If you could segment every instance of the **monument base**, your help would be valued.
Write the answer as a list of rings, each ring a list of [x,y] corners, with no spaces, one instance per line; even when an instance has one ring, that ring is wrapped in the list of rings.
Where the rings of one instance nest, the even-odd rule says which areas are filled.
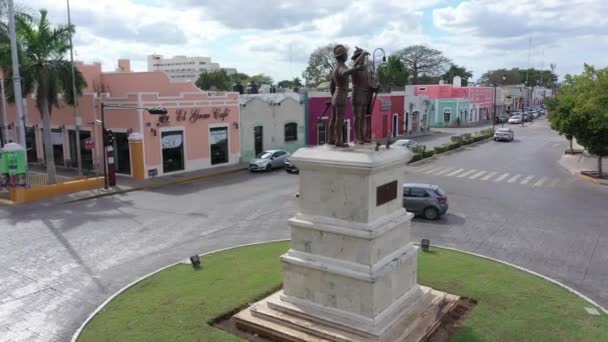
[[[391,316],[386,316],[372,328],[363,328],[356,324],[356,319],[350,325],[348,315],[342,317],[335,311],[328,314],[323,307],[317,308],[306,306],[301,306],[284,300],[283,290],[278,292],[258,302],[234,316],[235,323],[238,328],[273,340],[284,341],[310,342],[315,341],[349,342],[353,341],[370,342],[386,342],[421,341],[430,336],[439,325],[442,319],[458,301],[459,297],[423,286],[419,287],[409,295],[404,296]]]

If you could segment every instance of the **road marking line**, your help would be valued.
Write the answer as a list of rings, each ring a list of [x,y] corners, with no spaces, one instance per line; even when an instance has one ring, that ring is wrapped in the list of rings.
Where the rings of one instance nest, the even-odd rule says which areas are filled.
[[[494,179],[494,182],[500,182],[502,181],[510,175],[510,173],[505,173],[498,177],[499,178]]]
[[[517,181],[521,176],[521,174],[517,174],[507,181],[507,183],[513,183]]]
[[[558,184],[560,180],[559,178],[555,178],[552,182],[551,180],[551,183],[548,184],[548,187],[554,187]]]
[[[465,170],[466,169],[459,168],[461,169],[459,169],[448,174],[446,174],[446,177],[450,177],[455,175]]]
[[[425,171],[424,174],[433,174],[435,172],[439,171],[444,168],[442,167],[435,167],[435,168]]]
[[[445,169],[434,174],[435,176],[439,176],[454,170],[454,168],[450,167],[446,168]]]
[[[534,187],[539,187],[543,185],[548,179],[547,177],[542,177],[541,179],[536,182],[533,186]]]
[[[525,185],[529,183],[535,176],[529,176],[527,177],[523,180],[522,181],[520,184],[523,185]]]
[[[488,172],[486,171],[481,171],[475,174],[468,178],[471,179],[475,179],[481,176],[486,173]]]
[[[480,179],[484,181],[491,179],[489,178],[491,178],[498,173],[496,172],[492,172],[482,178]]]
[[[457,176],[459,178],[463,178],[472,174],[478,171],[476,169],[472,169]]]
[[[426,165],[428,166],[423,166],[418,169],[417,171],[421,173],[425,172],[435,167],[434,165]]]

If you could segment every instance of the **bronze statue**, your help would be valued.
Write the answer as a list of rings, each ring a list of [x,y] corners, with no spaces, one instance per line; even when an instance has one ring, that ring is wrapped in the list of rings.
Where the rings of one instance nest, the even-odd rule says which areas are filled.
[[[332,73],[330,85],[330,89],[332,96],[332,103],[333,111],[329,129],[330,137],[329,143],[339,147],[345,147],[349,145],[344,142],[343,129],[346,113],[346,105],[349,88],[349,76],[355,72],[366,67],[360,62],[370,53],[364,52],[360,53],[356,60],[354,68],[348,68],[345,64],[348,57],[346,48],[342,45],[337,45],[334,49],[334,58],[338,61]]]
[[[355,118],[355,141],[360,144],[372,142],[368,134],[368,108],[371,96],[372,90],[370,85],[369,74],[367,67],[364,63],[364,59],[359,57],[366,52],[362,49],[357,46],[352,58],[355,63],[354,67],[360,67],[352,75],[352,105]]]

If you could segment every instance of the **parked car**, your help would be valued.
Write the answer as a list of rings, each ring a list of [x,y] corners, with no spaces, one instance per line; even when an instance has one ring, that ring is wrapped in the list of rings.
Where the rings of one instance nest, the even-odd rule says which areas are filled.
[[[280,150],[268,150],[260,153],[253,159],[249,163],[249,170],[253,172],[254,171],[271,171],[272,169],[284,167],[284,161],[288,158],[289,154],[288,152]]]
[[[284,169],[287,173],[298,174],[299,174],[299,170],[294,164],[290,162],[289,158],[287,158],[284,163]]]
[[[500,128],[495,131],[494,136],[494,141],[513,141],[514,139],[514,132],[512,129],[508,128]]]
[[[424,184],[407,183],[403,185],[403,207],[408,211],[431,220],[434,220],[439,218],[447,212],[448,208],[448,201],[446,192],[436,185]]]
[[[404,147],[409,149],[412,150],[416,147],[418,146],[417,142],[413,140],[409,139],[399,139],[401,140],[397,140],[391,145],[393,146]]]
[[[533,121],[533,118],[531,113],[529,112],[527,112],[522,115],[522,120],[525,122],[529,122]]]
[[[508,121],[509,124],[521,124],[522,120],[522,116],[518,115],[513,115]]]
[[[507,114],[500,114],[498,117],[498,123],[504,123],[508,122],[509,118],[509,115]]]

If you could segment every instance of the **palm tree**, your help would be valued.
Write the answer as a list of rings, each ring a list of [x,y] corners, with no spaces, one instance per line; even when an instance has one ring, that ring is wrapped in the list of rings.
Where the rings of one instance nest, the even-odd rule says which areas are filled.
[[[35,93],[36,97],[36,106],[42,116],[44,151],[49,184],[55,183],[55,167],[51,137],[51,131],[50,118],[53,107],[58,107],[61,95],[68,104],[74,104],[74,97],[71,80],[71,62],[63,60],[70,47],[69,38],[74,32],[74,26],[62,25],[52,27],[47,18],[47,11],[41,8],[40,15],[37,21],[33,18],[22,15],[16,15],[16,27],[20,65],[20,71],[22,79],[23,96]],[[6,72],[6,88],[9,101],[15,101],[12,83],[12,71],[10,67],[10,59],[0,57],[0,65]],[[82,89],[86,87],[86,82],[81,72],[76,70],[75,80],[77,96],[82,95]],[[2,45],[0,37],[0,56],[7,56],[11,53],[5,53],[6,45]]]

